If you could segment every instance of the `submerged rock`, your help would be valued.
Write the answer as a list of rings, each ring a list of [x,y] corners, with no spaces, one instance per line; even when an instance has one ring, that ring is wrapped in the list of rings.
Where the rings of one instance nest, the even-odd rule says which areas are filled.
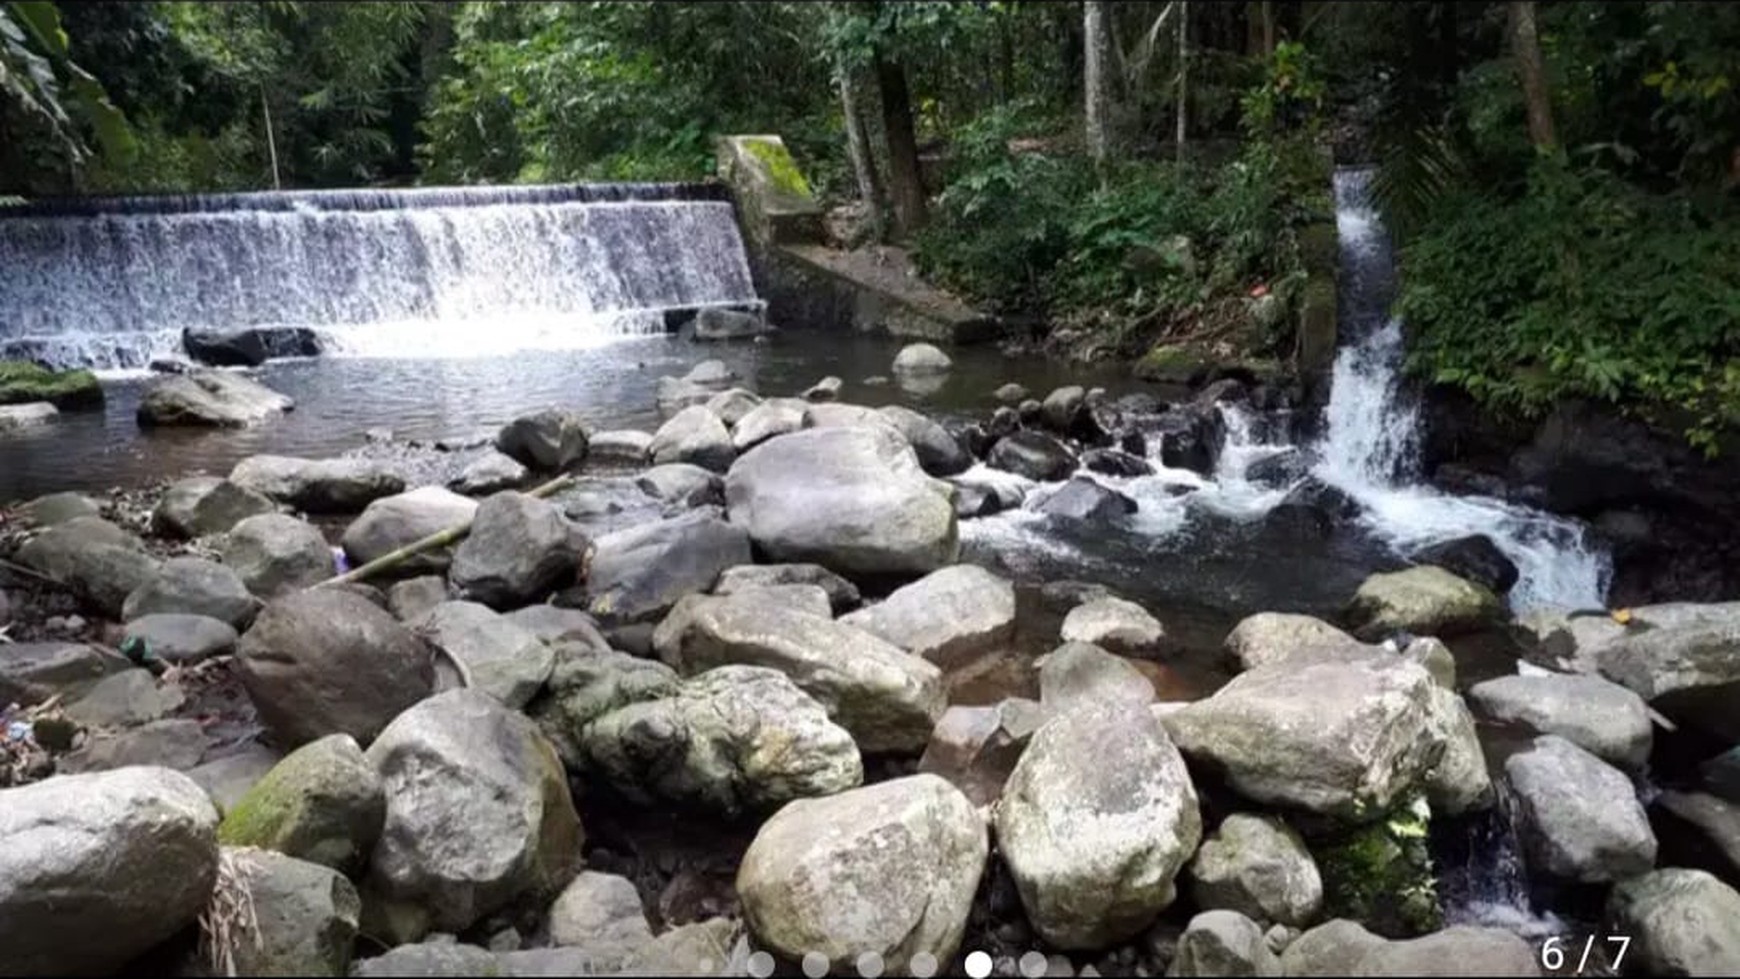
[[[892,371],[896,374],[906,373],[915,374],[940,373],[949,371],[952,367],[952,360],[942,350],[928,343],[913,343],[905,346],[899,351],[892,364]]]
[[[292,409],[295,401],[241,374],[219,371],[197,371],[179,375],[161,375],[149,383],[136,412],[137,423],[141,426],[245,427],[261,423]]]
[[[659,379],[656,399],[658,407],[664,412],[674,412],[693,405],[703,405],[716,394],[728,389],[738,376],[720,360],[709,360],[695,365],[687,374],[681,377],[663,377]]]
[[[355,513],[360,511],[373,500],[405,490],[404,480],[380,461],[355,458],[314,460],[272,455],[255,455],[241,460],[231,471],[229,480],[237,485],[311,514]]]
[[[934,572],[893,592],[884,601],[841,617],[840,622],[862,629],[946,669],[958,665],[1005,645],[1014,635],[1016,606],[1014,584],[975,565],[955,565]]]
[[[534,470],[547,471],[565,470],[585,460],[588,448],[588,432],[583,420],[577,414],[562,408],[548,407],[514,418],[497,433],[494,445],[497,450]]]

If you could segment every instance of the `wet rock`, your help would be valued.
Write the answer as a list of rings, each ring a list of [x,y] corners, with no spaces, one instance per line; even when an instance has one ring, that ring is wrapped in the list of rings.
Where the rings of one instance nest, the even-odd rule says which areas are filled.
[[[837,377],[830,376],[824,378],[804,391],[801,396],[806,402],[824,402],[837,400],[844,381]]]
[[[1421,564],[1438,566],[1463,579],[1485,587],[1497,595],[1505,595],[1517,581],[1519,574],[1517,567],[1497,546],[1490,538],[1483,535],[1471,535],[1431,546],[1414,554],[1412,559]]]
[[[1432,728],[1434,683],[1423,668],[1402,662],[1320,660],[1305,662],[1284,661],[1243,672],[1214,694],[1166,717],[1167,730],[1186,756],[1223,774],[1233,789],[1253,801],[1352,819],[1384,812],[1420,785],[1443,756],[1443,745]]]
[[[216,811],[202,789],[183,774],[159,768],[134,767],[110,772],[56,778],[0,792],[0,944],[7,972],[41,975],[108,974],[192,924],[205,907],[217,875]]]
[[[658,619],[684,595],[710,590],[725,569],[752,561],[749,536],[743,529],[705,513],[692,513],[599,536],[587,580],[590,612],[607,624],[625,624]]]
[[[417,906],[427,913],[432,927],[458,932],[522,897],[553,894],[568,881],[579,863],[582,832],[557,755],[530,720],[476,690],[455,690],[427,699],[397,716],[365,754],[381,776],[388,806],[383,832],[371,858],[370,885],[393,903]]]
[[[1289,448],[1250,463],[1246,468],[1245,477],[1250,483],[1268,488],[1280,488],[1289,486],[1305,477],[1309,470],[1309,460],[1297,448]]]
[[[1165,412],[1143,430],[1148,440],[1159,439],[1162,461],[1167,467],[1187,469],[1205,476],[1213,473],[1226,437],[1225,422],[1218,410],[1210,406],[1192,405],[1176,407]]]
[[[429,652],[419,640],[385,610],[349,591],[321,588],[289,595],[267,605],[239,645],[236,663],[248,695],[281,746],[294,747],[333,733],[344,733],[365,744],[404,709],[428,696],[433,689],[434,671]]]
[[[58,420],[60,412],[53,404],[46,402],[33,402],[24,404],[0,405],[0,434],[7,434],[24,431],[46,425]]]
[[[995,441],[1010,436],[1018,431],[1021,423],[1019,412],[1014,408],[1006,405],[995,410],[986,424],[986,432],[994,447]]]
[[[850,732],[864,751],[921,750],[945,707],[941,674],[935,666],[858,628],[768,602],[751,593],[727,597],[690,596],[682,600],[660,625],[652,638],[660,659],[688,675],[731,663],[767,666],[782,671],[827,709],[832,720]]]
[[[697,405],[682,409],[670,419],[655,433],[649,452],[654,464],[689,463],[716,472],[724,472],[736,457],[730,432],[718,416],[705,406]]]
[[[1016,408],[1017,417],[1023,426],[1040,424],[1043,405],[1038,399],[1029,398],[1019,404]]]
[[[355,458],[313,460],[282,456],[256,455],[244,459],[232,469],[229,479],[233,483],[310,514],[335,514],[359,512],[375,499],[401,492],[405,489],[404,480],[389,469],[384,461]]]
[[[40,528],[51,526],[81,517],[101,517],[101,506],[89,496],[75,492],[58,492],[35,498],[17,508],[16,513],[30,526]]]
[[[1536,868],[1559,877],[1590,884],[1619,880],[1649,871],[1654,865],[1658,845],[1629,779],[1585,750],[1554,734],[1536,738],[1531,749],[1510,756],[1504,768],[1518,801],[1523,838]]]
[[[528,480],[529,470],[518,461],[504,454],[492,450],[466,466],[459,476],[448,482],[448,488],[458,493],[472,495],[485,495],[506,489],[518,489]],[[592,449],[596,455],[596,442]]]
[[[732,444],[739,454],[775,436],[797,431],[804,427],[808,402],[801,399],[785,398],[773,398],[762,402],[739,419],[733,427]]]
[[[689,508],[711,505],[724,505],[724,482],[718,474],[690,463],[673,463],[652,467],[638,477],[636,485],[649,495],[674,505]]]
[[[1089,600],[1071,610],[1065,617],[1060,634],[1063,641],[1089,643],[1121,655],[1138,656],[1153,654],[1165,638],[1165,632],[1160,622],[1139,605],[1124,599],[1108,596]]]
[[[236,753],[213,759],[187,770],[186,774],[204,789],[222,814],[226,814],[283,758],[277,751],[257,742],[252,742]]]
[[[1701,870],[1663,869],[1618,884],[1609,898],[1607,914],[1613,933],[1633,937],[1631,968],[1650,975],[1729,975],[1740,973],[1740,892]]]
[[[313,525],[284,514],[266,513],[243,518],[230,529],[221,548],[223,562],[235,571],[247,589],[256,596],[269,599],[289,591],[306,588],[335,575],[333,554],[324,536]]]
[[[1387,940],[1370,932],[1357,922],[1346,919],[1335,919],[1309,929],[1289,944],[1280,955],[1283,974],[1290,977],[1338,977],[1351,975],[1353,970],[1368,953],[1387,944]]]
[[[221,656],[233,653],[239,638],[237,631],[226,622],[208,616],[176,613],[159,613],[140,617],[126,624],[122,642],[143,641],[153,657],[175,665],[190,666],[215,656]]]
[[[1483,750],[1473,716],[1460,696],[1451,689],[1435,682],[1432,691],[1431,737],[1443,745],[1443,754],[1424,782],[1426,799],[1434,812],[1455,816],[1491,806],[1494,796]]]
[[[1040,702],[1050,715],[1096,705],[1118,703],[1144,707],[1155,699],[1154,687],[1143,673],[1127,661],[1091,644],[1080,642],[1068,642],[1038,660],[1039,674]]]
[[[465,601],[449,601],[436,606],[418,625],[418,632],[431,644],[467,666],[472,686],[512,708],[524,707],[541,688],[553,669],[554,655],[548,646],[534,635],[483,605]]]
[[[650,433],[637,430],[609,430],[596,433],[590,439],[587,457],[590,462],[597,463],[632,465],[644,465],[649,458],[653,437]]]
[[[212,366],[258,366],[271,358],[317,356],[323,351],[318,336],[313,329],[302,327],[258,327],[220,330],[184,328],[181,335],[183,349],[192,360]]]
[[[772,329],[760,315],[717,307],[704,307],[696,313],[693,322],[693,339],[699,341],[719,341],[756,338],[771,333]]]
[[[1348,607],[1346,617],[1354,624],[1353,635],[1368,641],[1377,641],[1397,632],[1443,637],[1471,631],[1501,620],[1504,608],[1490,590],[1462,579],[1436,566],[1424,565],[1397,572],[1373,574],[1362,583]]]
[[[601,650],[609,648],[594,619],[583,611],[545,604],[528,606],[506,614],[504,618],[515,625],[528,631],[547,644],[575,642]]]
[[[1180,937],[1175,958],[1167,972],[1168,977],[1279,976],[1283,974],[1280,961],[1269,948],[1259,925],[1241,913],[1231,910],[1208,910],[1193,917]]]
[[[1536,976],[1541,974],[1536,948],[1510,930],[1494,927],[1455,926],[1420,938],[1386,942],[1372,948],[1361,956],[1351,975],[1358,976]]]
[[[1648,759],[1653,742],[1652,724],[1645,703],[1635,693],[1596,676],[1563,674],[1559,675],[1504,676],[1475,685],[1467,695],[1480,716],[1503,722],[1522,724],[1538,733],[1559,735],[1609,763],[1628,771],[1640,771]]]
[[[237,975],[347,976],[362,902],[352,882],[328,867],[265,850],[225,848],[224,855],[235,871],[237,884],[248,894],[256,927],[234,937],[229,944]]]
[[[514,491],[503,491],[479,503],[471,531],[456,551],[450,571],[450,580],[462,596],[500,610],[536,602],[570,582],[581,565],[586,542],[551,503]]]
[[[1323,885],[1315,862],[1299,835],[1277,817],[1242,813],[1228,816],[1203,844],[1190,866],[1192,894],[1198,905],[1206,909],[1230,909],[1258,922],[1305,927],[1316,917],[1323,903]]]
[[[1040,432],[1019,431],[1000,439],[993,445],[986,461],[988,465],[1040,482],[1065,480],[1077,468],[1078,460],[1067,448],[1055,439]]]
[[[1144,708],[1107,704],[1064,713],[1047,722],[1035,734],[1008,781],[994,817],[998,843],[1034,928],[1049,943],[1065,950],[1102,948],[1139,934],[1174,900],[1174,877],[1195,850],[1202,832],[1196,794],[1181,757],[1160,725]]]
[[[1073,521],[1109,523],[1136,512],[1137,504],[1135,500],[1088,477],[1074,475],[1061,487],[1047,496],[1039,506],[1040,511],[1051,516]]]
[[[1041,418],[1046,426],[1055,432],[1067,435],[1075,430],[1085,410],[1085,391],[1082,387],[1071,385],[1053,390],[1043,401],[1041,407]]]
[[[946,476],[963,472],[973,464],[973,457],[952,434],[939,423],[920,413],[904,406],[892,405],[878,409],[877,415],[893,426],[912,447],[922,468],[932,476]]]
[[[1000,798],[1007,779],[1028,744],[1032,734],[1044,720],[1044,714],[1037,702],[1010,697],[992,706],[950,706],[937,723],[918,766],[918,771],[939,775],[961,790],[976,806],[988,806]]]
[[[819,952],[835,971],[855,968],[860,955],[873,952],[897,968],[922,952],[948,963],[958,949],[989,851],[984,822],[967,799],[949,783],[933,775],[913,775],[819,799],[800,800],[784,807],[763,825],[743,858],[736,882],[746,920],[760,943],[789,959]]]
[[[833,794],[860,785],[864,774],[858,750],[848,733],[830,721],[825,710],[777,670],[750,666],[724,666],[704,672],[683,683],[674,696],[626,705],[589,723],[582,736],[589,772],[597,772],[640,803],[673,802],[735,817],[747,812],[768,812],[796,798]]]
[[[66,707],[66,716],[76,724],[89,728],[108,728],[132,726],[158,720],[182,705],[186,698],[176,686],[160,686],[155,678],[146,670],[136,669],[115,674],[99,680],[81,697]]]
[[[588,870],[580,873],[559,895],[550,910],[550,934],[553,945],[585,947],[605,960],[600,967],[619,969],[627,965],[653,938],[635,886],[628,878]]]
[[[336,734],[315,740],[293,751],[276,764],[229,809],[219,827],[219,839],[227,845],[258,847],[352,874],[365,866],[379,836],[385,816],[385,800],[381,780],[350,735]]]
[[[262,423],[292,409],[295,401],[244,375],[219,371],[197,371],[179,375],[160,375],[148,383],[136,412],[137,423],[142,427],[246,427]]]
[[[1011,382],[998,387],[993,393],[993,397],[999,402],[1005,405],[1015,405],[1029,398],[1029,390],[1019,384]]]
[[[624,706],[677,696],[680,681],[675,672],[666,665],[612,650],[567,643],[554,646],[555,662],[545,693],[527,708],[530,715],[557,749],[564,764],[572,771],[584,771],[589,759],[580,739],[589,723]]]
[[[1297,653],[1322,647],[1358,649],[1362,653],[1368,648],[1343,631],[1315,617],[1297,614],[1265,612],[1251,615],[1240,621],[1224,640],[1223,647],[1228,659],[1240,671],[1280,662]]]
[[[892,370],[894,374],[923,374],[948,372],[952,367],[952,360],[942,350],[928,343],[913,343],[903,347],[893,361]]]
[[[1657,859],[1662,863],[1707,869],[1724,880],[1740,881],[1740,804],[1699,792],[1670,791],[1662,792],[1651,808],[1652,826],[1661,846]]]
[[[918,574],[953,563],[960,547],[952,501],[923,473],[911,448],[894,433],[866,428],[814,428],[772,439],[740,457],[725,477],[729,520],[746,528],[754,544],[772,561],[815,562],[843,574]]]
[[[1740,693],[1740,613],[1720,615],[1708,624],[1693,623],[1630,631],[1602,647],[1597,655],[1601,674],[1630,689],[1671,720],[1729,740],[1740,741],[1740,715],[1732,707]]]
[[[707,402],[706,408],[715,415],[728,427],[736,426],[745,416],[762,403],[763,399],[752,391],[740,387],[721,392]]]
[[[254,616],[259,604],[235,571],[222,564],[196,557],[175,557],[163,562],[156,575],[129,594],[123,605],[122,617],[125,622],[155,613],[179,613],[209,616],[228,623],[237,628],[245,628]]]
[[[1081,465],[1093,472],[1120,477],[1133,477],[1151,475],[1154,471],[1152,465],[1142,457],[1117,449],[1095,448],[1084,451],[1080,458]]]
[[[56,769],[60,775],[106,771],[137,766],[155,766],[181,771],[191,770],[201,764],[208,746],[203,730],[197,721],[184,719],[165,719],[118,731],[97,733],[88,737],[78,749],[57,758]]]
[[[1020,476],[980,465],[969,472],[949,479],[957,487],[957,509],[966,505],[975,516],[983,516],[1020,508],[1024,503],[1029,489],[1036,484]],[[980,501],[976,507],[962,502],[961,497],[977,497]]]
[[[1016,606],[1013,584],[975,565],[962,564],[940,569],[890,594],[884,601],[841,617],[841,622],[864,630],[947,670],[1006,645],[1014,635]]]
[[[447,583],[444,578],[434,575],[427,575],[396,582],[388,591],[388,609],[403,623],[414,626],[436,607],[449,600]]]
[[[479,505],[477,501],[438,486],[421,486],[405,492],[374,500],[346,530],[341,543],[352,566],[360,566],[474,517]],[[452,559],[452,548],[436,548],[405,560],[397,569],[406,574],[437,573],[446,570]]]
[[[565,470],[585,460],[588,449],[588,433],[583,420],[576,414],[563,408],[547,407],[517,417],[505,425],[498,433],[494,442],[495,449],[533,470],[544,471],[558,471]]]
[[[120,618],[127,596],[157,576],[161,562],[144,552],[142,542],[116,525],[100,518],[80,517],[53,526],[36,534],[16,552],[19,563],[63,582],[85,597],[104,615]]]
[[[656,399],[660,411],[673,412],[694,405],[703,405],[716,394],[729,388],[738,377],[721,360],[708,360],[695,365],[687,374],[681,377],[663,377],[659,380]]]
[[[821,587],[827,595],[833,612],[837,614],[849,611],[857,606],[861,600],[857,586],[818,564],[787,564],[741,565],[727,569],[721,573],[713,589],[716,595],[729,595],[745,589],[787,585],[815,585]]]

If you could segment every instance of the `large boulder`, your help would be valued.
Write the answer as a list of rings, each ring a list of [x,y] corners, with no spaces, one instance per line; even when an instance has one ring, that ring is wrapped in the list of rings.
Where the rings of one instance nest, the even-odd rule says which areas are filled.
[[[289,591],[306,588],[336,575],[332,550],[321,532],[311,524],[283,514],[267,513],[248,517],[236,523],[226,535],[221,551],[223,562],[235,571],[249,591],[262,598],[272,598]]]
[[[1678,868],[1658,870],[1617,884],[1608,900],[1607,915],[1611,933],[1632,938],[1630,968],[1647,975],[1715,976],[1740,974],[1740,892],[1706,872]]]
[[[1628,771],[1640,771],[1648,760],[1653,742],[1652,724],[1647,707],[1637,694],[1597,676],[1568,674],[1503,676],[1474,685],[1467,695],[1477,714],[1492,720],[1526,726],[1537,733],[1559,735],[1609,763]]]
[[[1206,909],[1223,908],[1233,910],[1257,921],[1301,928],[1308,926],[1321,908],[1324,895],[1322,880],[1312,856],[1297,833],[1276,817],[1241,813],[1228,816],[1204,842],[1190,866],[1192,894],[1198,906]]]
[[[621,624],[643,622],[660,617],[685,595],[712,589],[723,570],[752,560],[749,536],[742,528],[707,513],[695,512],[610,533],[597,538],[587,581],[588,610],[603,622]]]
[[[942,963],[954,959],[989,852],[984,822],[964,795],[940,777],[922,774],[897,779],[827,797],[791,802],[763,824],[742,860],[736,883],[748,925],[762,944],[790,960],[819,953],[837,973],[857,967],[861,955],[874,954],[897,969],[923,953]]]
[[[292,409],[295,401],[241,374],[219,371],[195,371],[187,374],[160,376],[148,384],[136,412],[139,426],[244,427],[261,423]]]
[[[1538,869],[1562,878],[1587,883],[1617,881],[1649,871],[1654,866],[1658,843],[1628,777],[1578,746],[1554,734],[1538,737],[1531,748],[1510,756],[1504,768],[1518,802],[1524,841]]]
[[[654,435],[649,451],[653,464],[688,463],[716,472],[726,472],[736,456],[730,432],[720,418],[704,405],[694,405],[683,409],[663,424]]]
[[[1235,910],[1218,909],[1205,911],[1194,916],[1179,937],[1175,955],[1167,973],[1167,977],[1277,977],[1283,974],[1280,961],[1268,946],[1261,925]]]
[[[564,764],[572,771],[584,771],[589,762],[583,739],[587,727],[595,720],[630,704],[677,697],[681,681],[670,666],[609,649],[569,642],[554,645],[555,663],[545,693],[528,706],[527,712],[555,746]]]
[[[1285,661],[1244,672],[1211,696],[1166,716],[1167,729],[1186,756],[1223,774],[1233,789],[1253,801],[1347,818],[1373,817],[1386,811],[1423,783],[1445,752],[1434,730],[1434,681],[1422,667],[1405,662],[1316,660],[1304,662]]]
[[[233,653],[239,638],[237,630],[227,623],[207,616],[175,613],[161,613],[143,616],[127,623],[123,635],[123,643],[130,640],[144,643],[151,656],[169,664],[189,666],[213,657]]]
[[[1740,692],[1740,613],[1714,614],[1709,619],[1644,630],[1632,630],[1602,647],[1597,655],[1601,674],[1630,689],[1671,720],[1733,742],[1740,742],[1740,712],[1733,709]]]
[[[24,975],[107,975],[192,924],[206,906],[218,873],[217,813],[203,789],[182,774],[162,768],[130,767],[94,774],[57,777],[23,787],[0,790],[0,965],[9,973]]]
[[[927,343],[913,343],[905,346],[898,352],[892,364],[892,371],[897,374],[931,374],[947,372],[952,368],[952,362],[948,355],[935,346]]]
[[[460,689],[430,698],[399,715],[370,747],[366,756],[381,775],[387,800],[386,823],[371,860],[370,885],[391,903],[420,910],[434,928],[457,933],[521,897],[552,896],[570,879],[579,862],[582,831],[557,753],[530,720],[477,690]]]
[[[991,448],[986,460],[991,467],[1011,472],[1036,481],[1057,481],[1067,479],[1078,467],[1078,460],[1070,450],[1056,439],[1037,431],[1019,431],[998,440]]]
[[[742,565],[726,569],[719,576],[712,590],[718,595],[729,595],[742,590],[793,585],[814,585],[823,589],[829,600],[833,612],[842,613],[855,608],[861,601],[859,590],[850,581],[817,564],[789,564]]]
[[[267,850],[225,848],[223,856],[232,869],[236,885],[247,895],[254,926],[243,932],[231,932],[227,947],[237,975],[335,977],[347,976],[361,912],[361,899],[352,883],[334,869]]]
[[[218,836],[225,845],[259,847],[349,873],[363,869],[378,839],[385,816],[385,799],[380,778],[352,737],[336,733],[305,744],[280,760],[226,812]]]
[[[1498,621],[1503,616],[1503,606],[1489,589],[1460,578],[1437,566],[1424,565],[1397,572],[1372,574],[1360,586],[1345,612],[1356,637],[1373,642],[1402,631],[1415,635],[1448,636],[1475,630]]]
[[[358,512],[375,499],[401,492],[405,487],[404,480],[380,460],[348,458],[314,460],[272,455],[254,455],[239,461],[229,475],[230,482],[311,514],[337,514]]]
[[[1518,580],[1519,572],[1514,562],[1502,552],[1491,538],[1483,535],[1471,535],[1433,545],[1413,554],[1412,558],[1416,563],[1441,567],[1456,576],[1489,589],[1496,595],[1505,595]]]
[[[1175,877],[1195,850],[1202,834],[1197,796],[1182,758],[1157,720],[1144,708],[1114,703],[1062,713],[1040,727],[1009,778],[994,817],[998,844],[1034,929],[1051,945],[1066,949],[1098,949],[1126,940],[1146,929],[1175,898]]]
[[[197,557],[175,557],[163,562],[156,575],[129,594],[123,604],[122,619],[128,621],[150,614],[173,613],[204,615],[224,621],[239,629],[247,626],[257,611],[259,603],[236,572],[223,564]]]
[[[281,747],[291,748],[333,733],[346,733],[365,745],[400,712],[428,696],[434,685],[434,670],[429,652],[418,639],[386,611],[355,592],[333,588],[318,588],[289,595],[267,605],[239,644],[236,662],[244,685],[261,718]]]
[[[263,494],[247,489],[220,477],[200,476],[180,480],[169,486],[152,511],[150,527],[153,533],[167,537],[196,538],[228,531],[244,518],[276,512],[276,504]]]
[[[1231,664],[1241,671],[1279,662],[1299,652],[1323,647],[1345,648],[1362,646],[1352,636],[1328,623],[1308,615],[1265,612],[1248,616],[1237,624],[1223,642],[1223,648]]]
[[[502,610],[536,602],[569,583],[582,563],[586,541],[553,504],[515,491],[503,491],[485,499],[477,508],[471,531],[457,550],[450,569],[450,580],[465,597]]]
[[[427,537],[474,518],[479,505],[477,501],[439,486],[421,486],[404,492],[372,501],[344,532],[341,544],[351,565],[360,566]],[[452,550],[449,546],[429,549],[406,559],[395,568],[394,572],[408,575],[444,572],[451,562]]]
[[[864,630],[948,670],[1005,645],[1014,636],[1016,604],[1013,584],[975,565],[962,564],[940,569],[890,594],[884,601],[841,617],[841,622]]]
[[[467,668],[471,686],[514,708],[524,707],[537,694],[553,670],[555,653],[535,635],[486,606],[468,601],[449,601],[436,606],[417,625],[418,634]]]
[[[1374,946],[1360,957],[1351,975],[1376,977],[1393,976],[1495,976],[1531,977],[1541,975],[1541,958],[1536,946],[1506,928],[1461,925],[1417,938],[1386,942]]]
[[[953,435],[938,422],[905,406],[891,405],[878,409],[877,414],[896,429],[912,447],[921,466],[925,472],[935,476],[945,476],[960,473],[971,467],[974,461],[972,456]]]
[[[1008,698],[992,706],[951,706],[937,723],[918,766],[919,771],[940,775],[956,786],[977,806],[987,806],[1000,798],[1008,776],[1016,764],[1034,732],[1046,718],[1041,705],[1033,701],[1019,698]]]
[[[799,687],[823,704],[835,722],[850,732],[864,751],[921,750],[946,705],[941,674],[935,666],[862,630],[748,593],[729,597],[690,596],[682,600],[658,627],[652,640],[661,659],[687,675],[734,663],[767,666],[788,674]]]
[[[1155,688],[1146,676],[1129,661],[1088,643],[1068,642],[1038,660],[1040,701],[1047,711],[1053,713],[1110,703],[1126,703],[1136,706],[1146,706],[1155,700]]]
[[[732,444],[738,453],[743,453],[775,436],[787,434],[804,428],[809,403],[801,399],[789,398],[771,398],[752,408],[733,425]]]
[[[590,772],[597,772],[641,803],[673,802],[736,817],[745,813],[768,812],[796,798],[831,795],[860,785],[864,775],[859,750],[848,733],[830,721],[825,710],[781,672],[763,667],[725,665],[687,680],[672,696],[623,706],[591,722],[582,734]]]
[[[564,470],[584,460],[588,449],[587,429],[582,419],[574,413],[560,408],[548,407],[522,415],[507,423],[497,434],[494,445],[497,450],[534,470],[549,471]]]
[[[1136,656],[1153,655],[1165,638],[1164,628],[1156,618],[1134,602],[1111,596],[1102,596],[1087,601],[1070,610],[1065,617],[1060,630],[1060,637],[1066,642],[1089,643],[1119,654]]]
[[[155,578],[160,567],[160,561],[145,552],[142,542],[113,523],[98,517],[80,517],[57,524],[35,534],[15,553],[19,563],[61,581],[86,598],[106,616],[120,618],[128,595]]]
[[[770,440],[739,457],[726,476],[729,520],[746,528],[754,544],[773,561],[815,562],[845,575],[922,574],[954,562],[960,549],[953,502],[923,473],[910,447],[894,432],[864,427],[808,429]]]

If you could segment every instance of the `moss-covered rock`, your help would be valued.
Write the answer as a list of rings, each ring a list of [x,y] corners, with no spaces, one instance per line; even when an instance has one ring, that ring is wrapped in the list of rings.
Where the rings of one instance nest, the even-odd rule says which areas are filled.
[[[1190,384],[1202,380],[1215,365],[1215,360],[1202,351],[1184,344],[1157,343],[1137,361],[1133,368],[1134,375],[1140,379],[1165,383]]]
[[[0,361],[0,405],[47,401],[60,408],[100,406],[104,399],[102,388],[94,374],[88,370],[52,371],[30,362],[20,361]]]
[[[220,842],[232,846],[255,846],[348,872],[362,868],[381,833],[386,805],[380,780],[350,735],[336,734],[309,743],[280,761],[229,810],[218,830]]]
[[[814,196],[810,186],[782,141],[773,138],[752,136],[744,138],[743,147],[761,163],[774,189],[780,193],[797,197],[808,198]]]
[[[1354,919],[1381,936],[1403,939],[1435,931],[1442,926],[1437,890],[1427,839],[1430,808],[1418,797],[1391,810],[1387,817],[1343,832],[1314,839],[1310,844],[1321,877],[1324,895],[1323,914],[1326,918]]]

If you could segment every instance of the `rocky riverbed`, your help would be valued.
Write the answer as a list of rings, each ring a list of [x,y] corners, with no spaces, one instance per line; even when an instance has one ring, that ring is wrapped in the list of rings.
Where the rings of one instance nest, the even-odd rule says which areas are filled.
[[[986,417],[942,422],[905,407],[843,404],[824,381],[798,397],[762,397],[711,361],[659,383],[656,431],[593,431],[571,406],[531,411],[493,432],[418,445],[381,435],[337,459],[250,456],[227,473],[102,494],[54,494],[5,512],[0,541],[0,972],[43,974],[551,975],[556,974],[963,974],[981,950],[997,975],[1526,975],[1571,970],[1588,935],[1628,937],[1626,949],[1599,939],[1585,971],[1730,975],[1740,967],[1740,602],[1511,614],[1502,599],[1517,570],[1475,538],[1364,577],[1322,616],[1268,610],[1226,621],[1091,582],[1025,576],[962,545],[975,520],[1020,507],[1063,525],[1113,528],[1143,506],[1100,476],[1139,474],[1158,438],[1164,465],[1210,472],[1225,440],[1220,400],[1266,404],[1276,393],[1230,381],[1175,404],[1073,388],[999,393],[1009,403]],[[164,424],[278,411],[245,377],[172,381],[148,403]],[[1445,842],[1494,825],[1514,834],[1521,871],[1506,908],[1488,908]],[[1277,534],[1308,532],[1342,505],[1330,487],[1304,484],[1275,521]],[[354,583],[334,578],[468,520],[470,532]],[[949,370],[940,350],[904,350],[889,371],[916,378]]]

